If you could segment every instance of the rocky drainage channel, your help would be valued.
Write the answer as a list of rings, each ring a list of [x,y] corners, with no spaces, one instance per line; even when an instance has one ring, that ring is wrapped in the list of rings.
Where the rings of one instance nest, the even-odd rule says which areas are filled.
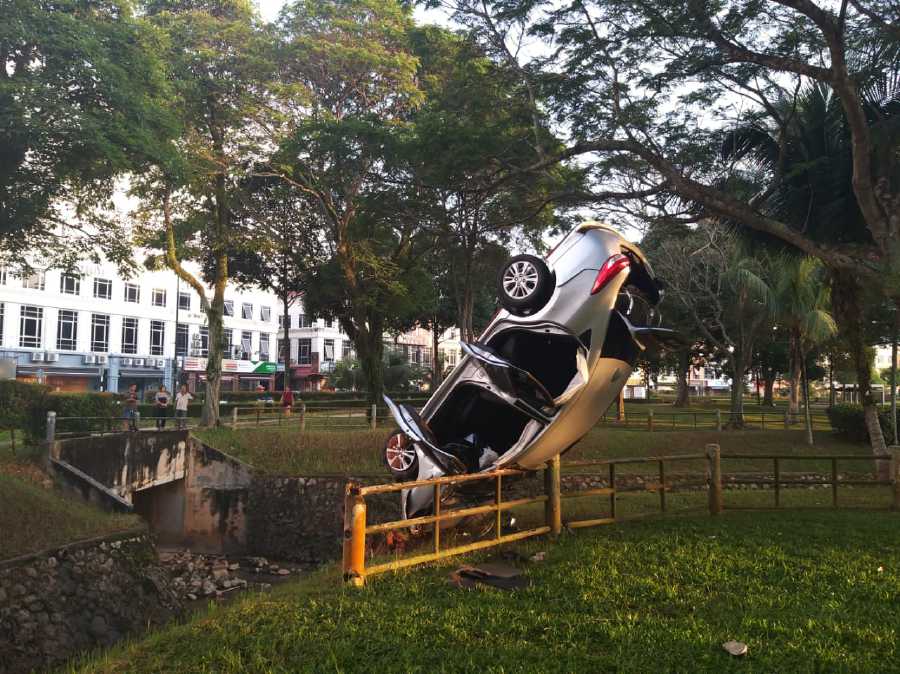
[[[183,600],[188,602],[203,599],[222,599],[230,593],[247,589],[260,591],[269,589],[275,584],[286,581],[308,571],[308,567],[274,563],[262,557],[249,557],[229,558],[224,556],[195,553],[185,549],[164,549],[159,550],[159,562],[169,573],[172,579],[171,588]]]

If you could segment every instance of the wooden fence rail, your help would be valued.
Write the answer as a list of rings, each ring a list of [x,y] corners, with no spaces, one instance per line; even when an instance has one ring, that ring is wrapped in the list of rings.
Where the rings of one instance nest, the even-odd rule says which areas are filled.
[[[873,457],[853,455],[820,455],[810,456],[735,454],[723,454],[718,444],[708,444],[703,453],[566,462],[566,467],[605,467],[608,472],[608,486],[562,491],[560,457],[550,460],[544,469],[543,494],[508,500],[503,499],[504,477],[529,475],[534,473],[512,468],[483,473],[443,477],[431,480],[364,486],[349,482],[345,493],[343,565],[344,579],[356,586],[364,585],[367,577],[546,534],[559,535],[564,530],[611,524],[618,521],[616,503],[618,493],[616,467],[623,464],[657,464],[658,482],[646,484],[644,489],[658,493],[660,513],[667,512],[667,493],[673,491],[667,465],[704,460],[706,464],[704,479],[708,490],[708,512],[715,517],[724,511],[722,462],[732,460],[772,461],[773,478],[744,478],[731,480],[730,484],[773,485],[775,508],[781,507],[781,487],[788,485],[828,484],[832,488],[832,507],[839,507],[838,488],[843,485],[889,486],[892,491],[892,508],[900,511],[900,450],[892,450],[889,479],[861,480],[839,479],[838,462],[873,461]],[[417,487],[433,488],[433,514],[372,524],[367,519],[367,497],[394,493]],[[430,551],[366,566],[367,537],[401,529],[432,526]],[[444,545],[440,523],[467,517],[494,513],[494,532],[491,538],[461,545]],[[447,487],[493,480],[493,498],[486,504],[444,510],[442,499]],[[544,503],[544,522],[525,530],[505,534],[501,525],[502,514],[513,509],[539,503]],[[830,479],[795,480],[783,479],[781,475],[782,461],[830,461]],[[609,500],[609,516],[585,519],[565,518],[563,503],[575,499],[605,497]]]

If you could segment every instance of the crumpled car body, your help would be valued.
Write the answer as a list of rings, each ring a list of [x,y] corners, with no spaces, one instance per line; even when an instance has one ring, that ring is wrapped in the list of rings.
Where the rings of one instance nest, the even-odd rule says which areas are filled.
[[[451,474],[482,472],[511,467],[537,469],[578,442],[597,422],[624,387],[642,350],[659,347],[677,339],[673,332],[653,325],[657,318],[653,309],[660,299],[660,286],[641,251],[611,228],[590,221],[575,228],[542,261],[531,256],[519,256],[536,270],[509,262],[500,277],[501,304],[507,300],[475,343],[462,344],[464,356],[419,412],[384,398],[400,429],[390,435],[384,454],[389,467],[397,480],[424,480]],[[402,491],[402,505],[405,518],[428,513],[432,507],[433,490],[427,486]],[[547,281],[545,295],[526,305],[514,296],[524,280],[534,279],[533,271]]]

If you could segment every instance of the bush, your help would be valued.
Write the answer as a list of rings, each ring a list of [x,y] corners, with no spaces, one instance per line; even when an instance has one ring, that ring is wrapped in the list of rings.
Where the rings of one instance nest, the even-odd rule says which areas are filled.
[[[49,393],[50,387],[45,385],[21,382],[14,380],[1,380],[0,385],[0,428],[22,428],[27,430],[30,422],[33,408]]]
[[[832,427],[837,434],[849,440],[863,442],[869,442],[868,432],[865,425],[864,411],[862,405],[846,404],[839,404],[828,408],[827,413]],[[880,410],[879,419],[882,431],[886,436],[892,427],[889,410]]]

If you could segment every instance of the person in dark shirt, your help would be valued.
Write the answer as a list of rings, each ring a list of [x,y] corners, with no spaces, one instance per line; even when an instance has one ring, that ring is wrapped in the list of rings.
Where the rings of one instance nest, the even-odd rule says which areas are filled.
[[[167,408],[169,404],[170,395],[165,386],[166,385],[160,385],[159,389],[154,398],[155,408],[156,426],[157,430],[163,430],[165,426],[166,420]]]
[[[137,421],[136,414],[139,401],[136,383],[129,386],[124,402],[123,417],[126,421],[128,430],[133,431],[137,431]]]

